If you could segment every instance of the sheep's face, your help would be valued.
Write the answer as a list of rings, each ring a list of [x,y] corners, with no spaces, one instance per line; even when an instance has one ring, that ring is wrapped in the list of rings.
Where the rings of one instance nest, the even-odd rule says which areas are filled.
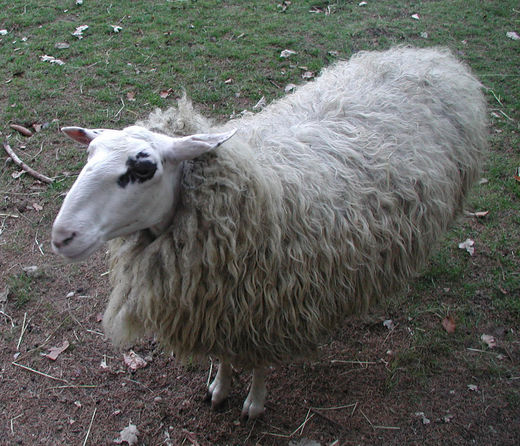
[[[176,138],[151,132],[141,127],[134,126],[121,130],[95,130],[72,127],[61,129],[69,136],[79,142],[88,146],[88,160],[66,197],[52,228],[52,245],[55,252],[74,262],[85,259],[105,242],[116,237],[130,234],[146,228],[159,232],[171,223],[178,198],[182,163],[218,146],[233,135],[235,131],[219,134],[202,134]]]

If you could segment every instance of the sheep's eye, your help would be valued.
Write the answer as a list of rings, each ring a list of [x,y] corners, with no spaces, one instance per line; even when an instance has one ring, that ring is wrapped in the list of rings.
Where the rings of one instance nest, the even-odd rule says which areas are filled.
[[[134,166],[129,169],[135,176],[138,180],[143,181],[147,180],[152,178],[157,168],[156,164],[150,161],[137,161]]]
[[[118,178],[118,185],[123,188],[124,188],[130,183],[136,182],[141,183],[145,182],[153,177],[157,169],[156,163],[150,160],[144,158],[148,157],[139,154],[135,157],[129,157],[126,163],[127,171]]]

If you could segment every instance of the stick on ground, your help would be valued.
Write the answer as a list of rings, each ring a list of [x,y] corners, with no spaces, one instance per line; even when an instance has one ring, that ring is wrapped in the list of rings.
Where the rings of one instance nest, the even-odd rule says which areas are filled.
[[[23,162],[14,152],[8,144],[4,142],[3,146],[5,150],[15,163],[19,166],[26,172],[30,175],[39,180],[43,182],[48,184],[53,182],[53,179],[42,174],[36,171]]]

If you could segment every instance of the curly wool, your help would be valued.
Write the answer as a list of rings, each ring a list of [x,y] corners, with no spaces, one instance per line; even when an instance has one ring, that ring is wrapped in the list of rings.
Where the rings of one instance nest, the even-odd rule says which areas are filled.
[[[238,128],[237,134],[217,150],[184,165],[181,201],[171,228],[154,240],[146,230],[110,243],[112,295],[104,319],[105,330],[116,343],[125,343],[151,331],[179,357],[211,355],[251,368],[308,356],[322,339],[348,315],[359,313],[399,290],[424,264],[439,238],[461,210],[464,197],[479,174],[481,156],[487,145],[486,107],[480,84],[447,50],[398,48],[384,52],[361,53],[324,71],[320,77],[255,114],[215,127],[195,112],[187,100],[180,101],[178,108],[152,114],[144,124],[149,128],[171,134]]]

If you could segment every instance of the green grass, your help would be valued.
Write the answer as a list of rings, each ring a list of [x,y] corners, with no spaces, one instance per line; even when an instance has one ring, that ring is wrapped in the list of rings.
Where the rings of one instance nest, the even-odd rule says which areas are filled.
[[[123,127],[146,115],[156,107],[170,107],[185,90],[206,115],[225,120],[232,113],[251,108],[263,95],[268,101],[283,95],[286,84],[304,82],[300,77],[304,70],[314,71],[361,50],[381,50],[400,43],[421,46],[446,45],[471,67],[485,86],[491,114],[490,147],[483,174],[489,183],[476,186],[468,202],[469,209],[490,211],[485,220],[462,219],[443,241],[421,276],[412,285],[410,293],[399,296],[384,309],[410,321],[416,335],[394,361],[392,378],[403,372],[423,378],[442,369],[442,360],[476,340],[483,326],[520,326],[520,184],[512,177],[520,162],[520,84],[519,79],[520,43],[506,37],[506,31],[519,31],[518,1],[512,0],[395,1],[391,0],[371,1],[361,8],[356,1],[295,0],[284,13],[276,1],[256,0],[246,1],[202,0],[84,2],[80,7],[73,1],[0,2],[0,28],[8,29],[8,35],[0,38],[0,99],[2,139],[9,136],[12,147],[27,145],[23,156],[35,167],[51,175],[79,172],[85,155],[56,132],[60,125],[71,125]],[[42,196],[49,209],[48,221],[74,177],[60,177],[60,181],[48,187]],[[24,275],[10,277],[11,290],[20,306],[33,297],[35,284]],[[51,124],[47,129],[26,140],[8,129],[10,122],[29,125],[34,122]],[[29,179],[13,180],[10,175],[15,170],[10,166],[0,172],[0,190],[30,185]],[[443,332],[439,317],[453,311],[460,329],[452,337]],[[456,246],[468,237],[475,239],[477,253],[473,258]],[[490,362],[468,358],[475,370],[495,368]],[[66,65],[58,66],[40,60],[46,54],[62,59]],[[71,35],[79,25],[89,25],[81,41]],[[278,57],[285,48],[297,52],[289,60]],[[334,12],[330,15],[309,12],[313,7]],[[161,98],[159,92],[171,88],[173,92],[168,98]],[[110,25],[120,25],[123,31],[114,34]],[[60,41],[70,44],[68,49],[55,48]],[[44,146],[46,157],[35,155]],[[128,100],[127,93],[135,93],[135,101]],[[518,394],[511,394],[511,401],[518,403]],[[420,14],[420,20],[411,19],[412,14]]]
[[[8,278],[7,283],[9,291],[8,299],[13,302],[14,306],[18,309],[22,307],[35,298],[34,291],[34,285],[32,277],[27,274],[28,273],[23,272],[23,273],[12,275]]]

